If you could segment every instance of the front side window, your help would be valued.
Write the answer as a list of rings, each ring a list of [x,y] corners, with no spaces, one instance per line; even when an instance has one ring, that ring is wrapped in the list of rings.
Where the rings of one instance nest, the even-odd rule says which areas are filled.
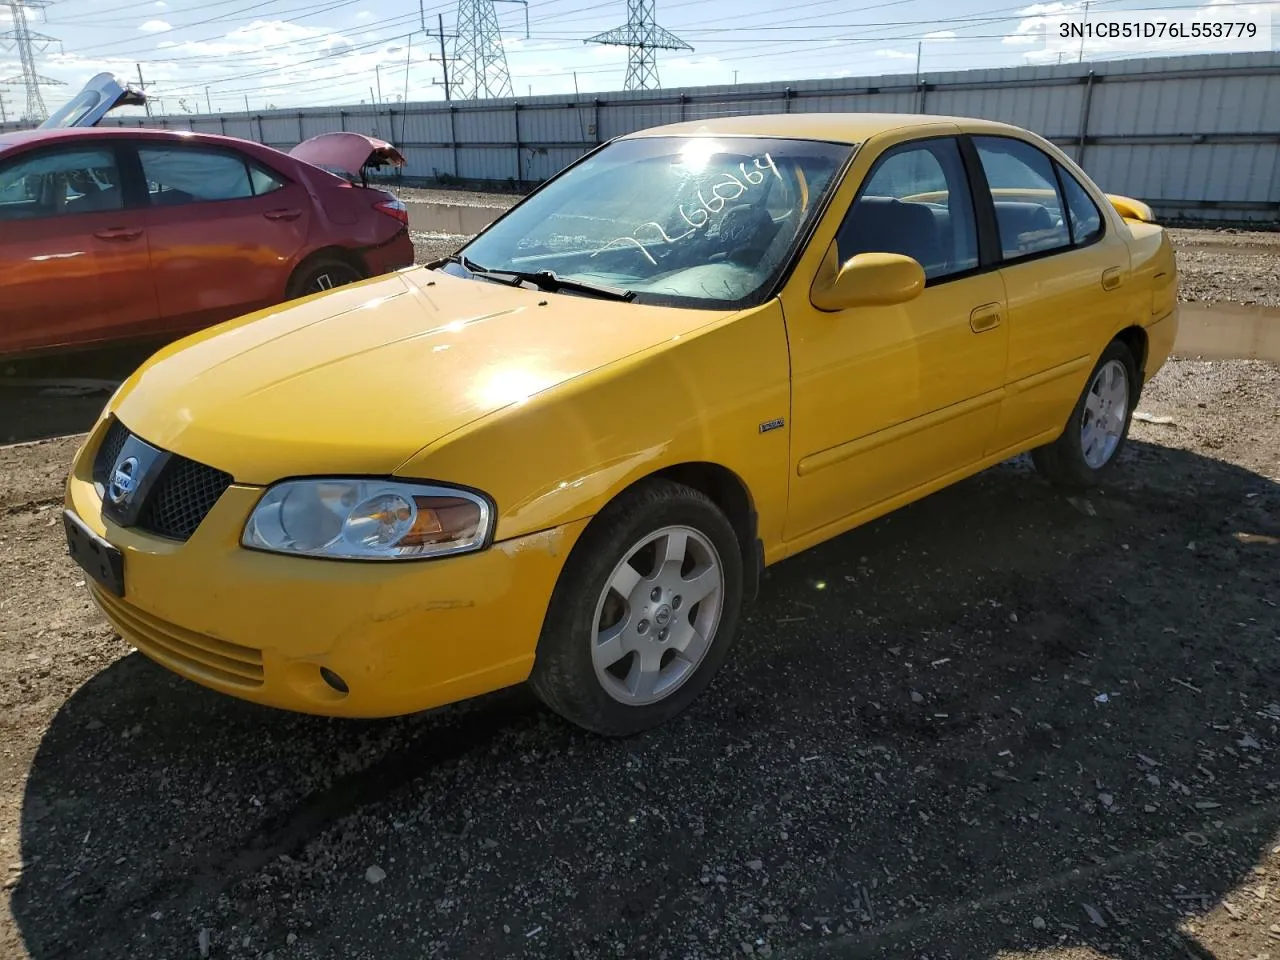
[[[1002,254],[1005,260],[1012,260],[1070,246],[1071,238],[1063,214],[1063,204],[1050,158],[1034,146],[1016,139],[1004,137],[973,137],[974,142],[993,198]]]
[[[138,152],[152,205],[167,206],[248,198],[254,195],[249,169],[242,158],[232,153],[188,147],[138,146]]]
[[[1082,185],[1061,164],[1055,164],[1063,190],[1073,241],[1077,246],[1090,243],[1103,233],[1103,222],[1101,212]]]
[[[785,267],[854,147],[826,142],[745,137],[643,137],[617,141],[544,187],[462,249],[468,266],[476,270],[522,272],[552,271],[559,277],[632,291],[637,301],[695,306],[744,306],[766,295]],[[444,269],[467,276],[466,268],[452,263]]]
[[[46,150],[19,158],[0,168],[0,220],[37,219],[123,209],[124,204],[114,152],[110,147]]]
[[[837,235],[838,254],[842,263],[858,254],[872,252],[896,253],[912,257],[923,266],[927,279],[934,280],[972,270],[978,266],[978,242],[973,203],[958,145],[952,137],[913,142],[894,149],[878,161]]]

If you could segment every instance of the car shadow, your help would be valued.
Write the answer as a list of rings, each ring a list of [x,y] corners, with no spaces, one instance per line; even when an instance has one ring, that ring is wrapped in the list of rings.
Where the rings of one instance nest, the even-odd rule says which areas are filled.
[[[217,696],[130,654],[85,683],[54,717],[31,768],[21,818],[23,869],[10,906],[32,958],[170,956],[380,957],[601,956],[993,957],[1083,944],[1108,957],[1210,956],[1184,923],[1213,916],[1277,842],[1280,632],[1280,490],[1275,482],[1215,459],[1134,442],[1107,489],[1069,498],[1034,477],[1023,460],[1003,465],[771,569],[725,669],[689,713],[655,732],[619,742],[587,736],[551,717],[520,687],[428,715],[361,723],[288,715]]]
[[[84,432],[92,426],[114,389],[162,345],[164,341],[149,341],[97,349],[21,359],[0,359],[0,444],[32,441]]]

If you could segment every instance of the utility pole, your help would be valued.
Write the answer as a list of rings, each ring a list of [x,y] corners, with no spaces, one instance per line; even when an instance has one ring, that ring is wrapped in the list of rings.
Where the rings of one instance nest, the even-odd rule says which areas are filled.
[[[250,114],[250,108],[247,93],[244,96],[245,107],[246,115]]]
[[[404,94],[402,102],[407,103],[409,96],[409,84],[411,65],[412,37],[412,33],[409,33],[407,40],[406,65],[405,71]],[[402,132],[402,140],[403,138],[403,130]]]
[[[443,29],[443,19],[442,14],[438,14],[438,35],[440,50],[440,61],[442,69],[444,94],[446,101],[451,101],[451,91],[449,75],[449,58],[446,53],[445,40]],[[432,56],[430,60],[436,60]],[[437,84],[440,82],[432,81]]]
[[[377,91],[376,104],[381,105],[383,101],[382,91],[380,77],[380,64],[375,64],[375,72]]]
[[[4,90],[0,90],[0,124],[7,124],[7,115]]]
[[[1082,28],[1079,52],[1078,62],[1082,62],[1085,43],[1085,32]],[[1084,17],[1084,26],[1087,27],[1088,21],[1088,15],[1090,0],[1085,0],[1083,7]]]
[[[206,104],[208,113],[211,114],[213,113],[210,96],[209,87],[207,86],[205,87],[206,99]]]
[[[143,76],[143,72],[140,63],[136,64],[139,81],[139,86],[144,95],[146,115],[152,117],[151,98],[146,96],[146,85]]]

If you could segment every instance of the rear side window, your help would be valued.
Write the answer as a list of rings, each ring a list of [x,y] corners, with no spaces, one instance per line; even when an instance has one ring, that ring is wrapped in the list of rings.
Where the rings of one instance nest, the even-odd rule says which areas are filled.
[[[250,165],[249,169],[251,184],[254,195],[263,195],[282,188],[285,184],[282,179],[260,167]]]
[[[993,198],[1002,253],[1005,260],[1011,260],[1071,246],[1071,238],[1063,213],[1064,206],[1050,158],[1037,148],[1020,140],[1003,137],[973,137],[974,142]]]
[[[1097,206],[1078,180],[1059,164],[1055,164],[1062,187],[1069,219],[1072,238],[1076,246],[1088,244],[1100,237],[1103,231],[1103,223],[1102,216]]]
[[[19,158],[0,168],[0,220],[39,219],[88,213],[121,210],[124,204],[114,152],[108,147],[45,150]]]
[[[255,196],[248,166],[243,159],[233,153],[187,147],[138,146],[138,154],[152,204],[162,206],[240,199]]]
[[[838,254],[842,263],[857,254],[872,252],[897,253],[912,257],[921,264],[928,279],[940,279],[973,269],[978,266],[978,245],[973,204],[957,143],[953,138],[937,138],[906,143],[889,151],[877,161],[837,235]]]

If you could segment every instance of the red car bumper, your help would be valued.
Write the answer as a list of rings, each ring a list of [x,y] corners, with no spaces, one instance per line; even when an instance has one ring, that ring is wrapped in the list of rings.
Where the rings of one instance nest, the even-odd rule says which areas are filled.
[[[370,276],[375,276],[413,265],[415,258],[414,248],[406,227],[399,232],[389,241],[374,247],[366,248],[362,252]]]

